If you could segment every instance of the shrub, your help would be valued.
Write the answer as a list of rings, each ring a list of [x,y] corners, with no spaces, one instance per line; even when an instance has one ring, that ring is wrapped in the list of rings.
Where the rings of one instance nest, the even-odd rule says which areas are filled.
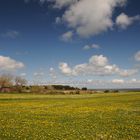
[[[83,87],[82,90],[86,91],[88,89],[85,87]]]
[[[109,93],[110,91],[109,90],[105,90],[104,93]]]

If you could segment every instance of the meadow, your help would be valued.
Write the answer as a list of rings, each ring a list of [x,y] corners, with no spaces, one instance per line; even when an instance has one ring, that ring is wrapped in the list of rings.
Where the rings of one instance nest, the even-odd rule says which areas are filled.
[[[140,93],[137,92],[133,93],[115,93],[103,94],[81,95],[41,95],[19,94],[0,94],[0,140],[140,140]]]

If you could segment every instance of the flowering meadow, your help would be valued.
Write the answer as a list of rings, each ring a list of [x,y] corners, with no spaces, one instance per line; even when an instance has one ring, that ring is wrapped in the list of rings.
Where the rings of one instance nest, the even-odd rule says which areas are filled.
[[[140,140],[140,93],[136,92],[137,93],[115,93],[103,94],[81,95],[39,95],[17,94],[0,94],[0,140]]]

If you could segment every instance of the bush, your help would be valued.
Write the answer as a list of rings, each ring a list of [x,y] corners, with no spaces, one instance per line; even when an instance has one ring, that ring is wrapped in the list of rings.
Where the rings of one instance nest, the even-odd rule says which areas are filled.
[[[80,91],[76,91],[75,94],[80,94]]]
[[[86,91],[88,89],[85,87],[83,87],[82,90]]]
[[[104,93],[109,93],[110,91],[109,90],[105,90]]]

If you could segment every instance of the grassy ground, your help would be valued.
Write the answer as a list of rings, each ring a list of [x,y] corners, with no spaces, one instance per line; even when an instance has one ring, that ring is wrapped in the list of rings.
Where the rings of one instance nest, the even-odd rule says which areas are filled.
[[[125,93],[119,94],[106,94],[84,95],[29,95],[21,94],[23,95],[11,94],[0,94],[0,140],[140,140],[140,93]]]

